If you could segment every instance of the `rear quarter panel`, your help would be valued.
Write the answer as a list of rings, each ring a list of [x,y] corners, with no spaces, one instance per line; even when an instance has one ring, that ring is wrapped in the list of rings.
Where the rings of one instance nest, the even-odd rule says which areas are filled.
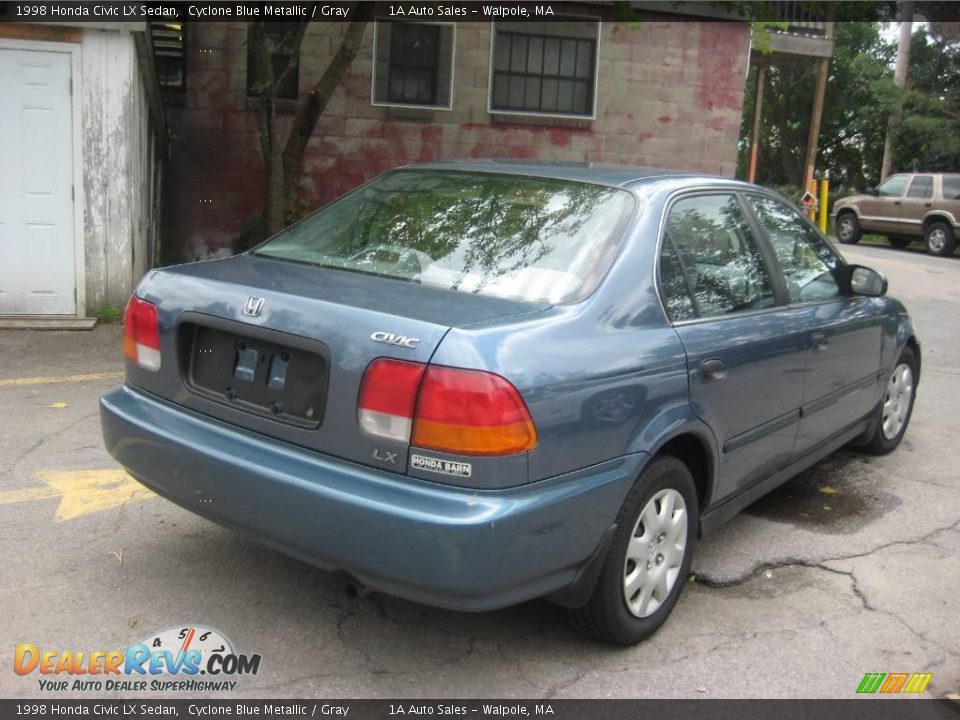
[[[482,369],[502,375],[520,389],[538,430],[538,444],[528,455],[529,481],[537,481],[635,452],[653,452],[669,438],[691,428],[714,443],[709,431],[690,409],[686,356],[675,330],[666,322],[657,295],[653,276],[660,214],[669,187],[641,196],[641,211],[625,235],[621,250],[609,274],[594,293],[580,304],[556,307],[522,323],[450,329],[430,361],[436,364]]]

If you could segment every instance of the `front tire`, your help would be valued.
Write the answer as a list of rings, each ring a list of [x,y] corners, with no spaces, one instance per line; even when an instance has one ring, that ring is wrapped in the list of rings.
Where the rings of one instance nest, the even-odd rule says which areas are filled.
[[[570,618],[575,627],[597,639],[614,645],[629,646],[642,641],[657,631],[671,613],[686,583],[697,536],[699,513],[696,489],[690,471],[684,463],[671,455],[663,455],[651,461],[629,492],[617,517],[617,528],[592,595],[585,606],[570,611]]]
[[[937,221],[932,223],[925,229],[924,236],[924,242],[929,253],[939,256],[949,256],[953,254],[956,246],[956,240],[952,228],[945,222]]]
[[[911,417],[915,398],[917,379],[917,366],[915,354],[910,347],[905,347],[888,379],[883,398],[876,412],[873,424],[873,433],[857,448],[864,452],[875,455],[884,455],[893,451],[900,443],[905,433]]]
[[[840,242],[844,244],[857,244],[862,237],[862,233],[858,219],[855,213],[847,211],[839,214],[837,219],[836,226],[837,237]]]

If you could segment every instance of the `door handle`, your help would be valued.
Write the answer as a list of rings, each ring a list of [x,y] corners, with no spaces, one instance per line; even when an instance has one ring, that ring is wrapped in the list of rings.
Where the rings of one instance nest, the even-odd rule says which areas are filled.
[[[932,203],[927,202],[929,203],[924,203],[924,207],[928,208],[932,207]]]
[[[901,201],[895,201],[894,200],[893,205],[897,206],[901,205]]]
[[[826,332],[820,331],[813,332],[811,337],[812,341],[812,347],[813,351],[818,353],[826,350],[829,344],[829,340]]]
[[[700,366],[701,381],[704,383],[713,383],[722,381],[726,376],[726,369],[724,363],[718,359],[709,359],[701,361]]]

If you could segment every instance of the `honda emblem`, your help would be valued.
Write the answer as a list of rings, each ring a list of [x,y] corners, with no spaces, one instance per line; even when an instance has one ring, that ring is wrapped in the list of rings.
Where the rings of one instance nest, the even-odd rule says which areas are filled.
[[[245,304],[243,310],[244,315],[252,317],[259,317],[262,311],[264,303],[264,299],[256,296],[249,296]]]

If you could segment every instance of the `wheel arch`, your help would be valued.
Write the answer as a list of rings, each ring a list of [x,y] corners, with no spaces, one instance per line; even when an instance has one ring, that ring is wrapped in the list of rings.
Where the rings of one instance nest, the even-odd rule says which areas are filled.
[[[916,373],[915,384],[919,385],[921,374],[921,368],[922,364],[921,359],[921,347],[914,334],[910,334],[905,343],[905,347],[909,347],[912,351],[916,360]]]
[[[955,221],[950,214],[940,210],[937,210],[930,213],[924,217],[922,228],[925,233],[929,226],[937,222],[941,222],[947,225],[956,237],[955,225]]]

